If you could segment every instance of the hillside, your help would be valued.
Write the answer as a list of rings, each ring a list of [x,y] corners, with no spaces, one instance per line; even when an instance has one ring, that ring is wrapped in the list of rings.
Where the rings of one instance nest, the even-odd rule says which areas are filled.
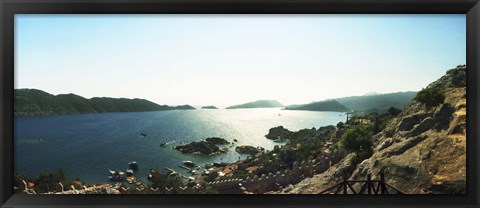
[[[255,101],[242,104],[230,106],[225,109],[231,109],[248,108],[271,108],[280,107],[284,107],[281,103],[275,100],[259,100]]]
[[[380,94],[376,94],[360,96],[355,96],[338,98],[334,99],[349,109],[355,111],[384,111],[391,107],[402,109],[416,96],[416,92],[394,92],[396,93]]]
[[[295,184],[269,193],[294,194],[317,194],[342,181],[344,176],[351,180],[365,180],[370,173],[373,179],[378,179],[380,171],[385,172],[385,182],[407,194],[466,194],[466,89],[465,82],[466,66],[459,66],[454,69],[448,70],[446,74],[436,81],[430,84],[429,87],[435,87],[441,90],[445,96],[444,102],[431,110],[427,111],[424,105],[415,100],[411,101],[401,113],[389,121],[385,129],[373,136],[373,154],[363,161],[354,162],[354,153],[343,156],[341,160],[330,163],[330,167],[325,171],[320,172]],[[326,159],[331,157],[334,149],[330,148],[323,150]]]
[[[174,107],[165,105],[159,105],[150,101],[143,99],[110,98],[106,97],[96,97],[89,99],[73,94],[69,94],[53,95],[43,91],[35,89],[16,89],[14,93],[14,112],[15,116],[34,116],[57,115],[82,114],[87,113],[118,112],[158,111],[161,110],[188,109],[195,109],[188,105],[178,106]]]
[[[358,96],[344,97],[314,102],[308,104],[304,104],[292,105],[286,107],[286,110],[300,110],[323,111],[337,111],[341,112],[350,111],[363,112],[367,113],[374,112],[382,112],[387,110],[388,108],[393,107],[400,109],[403,109],[415,96],[417,92],[394,92],[396,93],[381,94],[371,93],[366,95]]]
[[[300,110],[319,111],[328,111],[345,112],[349,111],[349,109],[337,101],[335,100],[331,100],[327,101],[322,101],[301,105],[294,105],[286,107],[285,110]]]

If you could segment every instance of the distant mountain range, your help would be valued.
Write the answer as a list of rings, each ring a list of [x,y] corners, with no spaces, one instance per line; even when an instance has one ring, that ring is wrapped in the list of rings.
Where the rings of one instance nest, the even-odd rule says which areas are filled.
[[[337,101],[335,100],[330,100],[328,101],[323,101],[313,102],[308,104],[287,106],[284,110],[300,110],[319,111],[330,111],[341,112],[345,112],[349,111],[349,109]]]
[[[281,103],[275,100],[259,100],[255,101],[242,104],[230,106],[225,109],[231,109],[248,108],[270,108],[281,107],[285,107]]]
[[[64,115],[73,114],[112,112],[131,112],[150,111],[173,110],[187,110],[196,108],[189,105],[174,106],[162,105],[143,99],[110,98],[108,97],[96,97],[89,99],[73,94],[67,94],[53,95],[38,89],[15,89],[14,112],[16,116]],[[304,104],[287,106],[285,110],[333,111],[342,112],[350,111],[367,112],[384,111],[391,107],[402,108],[414,98],[417,92],[395,92],[397,93],[379,94],[372,94],[331,99]],[[258,100],[255,101],[227,107],[227,109],[252,108],[263,108],[286,107],[276,100]],[[214,106],[203,106],[202,109],[219,109]]]
[[[87,113],[118,112],[132,112],[149,111],[172,110],[179,110],[196,109],[189,105],[174,106],[160,105],[144,99],[109,98],[107,97],[96,97],[89,99],[73,94],[67,94],[53,95],[41,90],[33,89],[15,89],[14,94],[14,114],[17,116],[33,116],[56,115],[82,114]]]
[[[415,96],[416,96],[417,92],[408,91],[406,92],[399,92],[383,94],[376,94],[360,96],[355,96],[338,98],[334,99],[345,106],[349,109],[355,111],[370,111],[368,112],[377,111],[384,111],[391,107],[402,109],[404,108],[406,104],[410,103]]]
[[[356,96],[337,98],[314,102],[308,104],[292,105],[286,107],[285,110],[300,110],[323,111],[334,111],[343,112],[347,111],[368,112],[375,112],[384,111],[391,107],[395,107],[401,109],[412,100],[415,96],[417,92],[407,91],[409,92],[399,92],[383,94],[371,93],[361,96]]]

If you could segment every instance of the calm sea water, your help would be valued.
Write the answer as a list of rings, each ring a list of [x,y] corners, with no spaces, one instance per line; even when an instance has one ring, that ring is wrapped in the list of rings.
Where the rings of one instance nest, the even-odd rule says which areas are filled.
[[[129,161],[137,161],[140,169],[136,175],[144,180],[150,167],[164,172],[164,167],[169,167],[186,174],[184,170],[178,167],[183,160],[190,160],[201,165],[214,162],[234,162],[240,158],[244,159],[247,155],[240,155],[234,151],[234,147],[230,147],[227,154],[212,156],[204,156],[183,154],[173,149],[173,146],[200,140],[210,137],[221,137],[231,141],[238,139],[237,145],[244,145],[261,146],[267,149],[271,149],[278,144],[264,137],[270,128],[281,125],[291,130],[296,130],[335,124],[346,119],[342,113],[336,112],[288,111],[277,108],[264,109],[204,110],[181,110],[148,112],[91,114],[60,116],[36,117],[15,117],[15,171],[25,173],[32,178],[40,172],[51,172],[60,168],[64,170],[71,179],[78,177],[89,183],[94,183],[107,181],[108,169],[117,170],[127,170]],[[159,146],[161,142],[168,142],[165,148]],[[142,137],[139,133],[146,133],[147,137]]]

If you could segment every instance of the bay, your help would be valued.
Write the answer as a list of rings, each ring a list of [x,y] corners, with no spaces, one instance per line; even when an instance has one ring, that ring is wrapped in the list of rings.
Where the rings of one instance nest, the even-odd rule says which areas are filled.
[[[57,116],[35,117],[16,117],[14,125],[14,158],[15,172],[21,172],[33,177],[42,172],[52,172],[62,168],[70,179],[79,178],[88,183],[107,182],[108,169],[117,170],[127,170],[129,162],[136,161],[140,168],[136,176],[145,180],[148,172],[151,168],[162,171],[165,167],[169,167],[187,175],[186,171],[178,167],[185,160],[190,160],[200,165],[215,162],[233,162],[239,159],[245,159],[248,155],[241,155],[235,152],[235,146],[228,146],[228,153],[220,155],[210,156],[184,154],[173,149],[174,146],[202,140],[209,137],[221,137],[229,141],[238,140],[234,145],[245,145],[260,146],[268,150],[272,149],[276,145],[282,145],[265,138],[269,129],[280,125],[290,130],[295,131],[302,129],[336,124],[341,121],[345,121],[344,113],[336,112],[290,111],[278,108],[259,108],[255,109],[221,109],[217,110],[209,109],[119,113],[105,113]],[[161,142],[167,142],[166,147],[160,147]],[[145,133],[146,137],[139,135]]]

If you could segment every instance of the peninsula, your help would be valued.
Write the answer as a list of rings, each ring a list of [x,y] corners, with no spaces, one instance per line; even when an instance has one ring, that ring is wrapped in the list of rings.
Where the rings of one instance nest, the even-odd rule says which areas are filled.
[[[14,94],[14,116],[37,116],[60,115],[95,113],[112,112],[134,112],[149,111],[172,110],[181,110],[196,109],[189,105],[174,106],[162,105],[143,99],[112,98],[108,97],[96,97],[89,99],[73,94],[65,94],[53,95],[41,90],[35,89],[15,89]]]
[[[225,109],[231,109],[248,108],[270,108],[281,107],[285,107],[281,103],[275,100],[259,100],[251,102],[230,106]]]

